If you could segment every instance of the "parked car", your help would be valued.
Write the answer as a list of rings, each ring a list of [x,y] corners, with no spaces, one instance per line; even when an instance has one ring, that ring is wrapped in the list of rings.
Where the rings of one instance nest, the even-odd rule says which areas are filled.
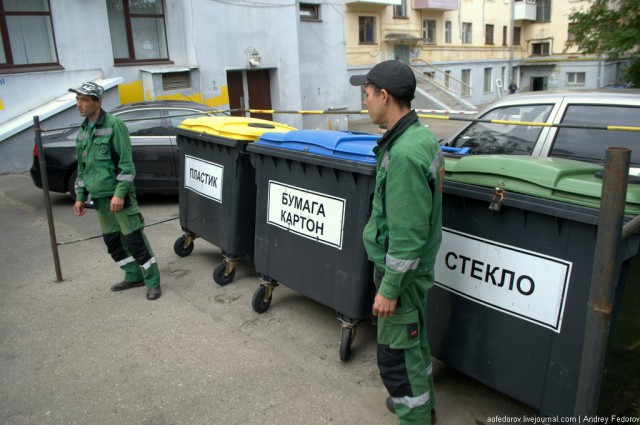
[[[137,194],[178,194],[179,183],[180,157],[176,141],[176,128],[184,119],[204,116],[208,113],[219,114],[206,105],[185,101],[151,101],[121,105],[110,112],[123,120],[131,137],[133,156],[136,169],[135,185]],[[79,130],[79,126],[53,134],[43,134],[42,139],[47,171],[49,189],[53,192],[69,193],[75,201],[75,191],[74,187],[77,174],[77,164],[75,139]],[[31,177],[37,187],[42,188],[42,183],[37,149],[34,145],[33,156],[33,164],[30,170]]]
[[[461,128],[440,142],[442,145],[459,148],[468,147],[471,154],[503,154],[559,157],[603,164],[607,147],[627,147],[631,149],[631,174],[640,175],[640,132],[616,130],[527,126],[478,122],[473,122]],[[477,116],[482,120],[499,120],[547,123],[582,126],[620,126],[635,127],[640,126],[640,90],[629,89],[575,92],[547,92],[527,93],[507,96],[492,104]]]

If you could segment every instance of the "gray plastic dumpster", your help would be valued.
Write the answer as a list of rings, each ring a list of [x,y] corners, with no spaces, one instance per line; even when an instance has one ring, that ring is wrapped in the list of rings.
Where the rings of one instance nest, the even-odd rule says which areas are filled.
[[[253,253],[255,212],[255,173],[246,150],[247,143],[256,141],[263,132],[286,132],[294,129],[285,125],[260,119],[241,117],[222,117],[217,116],[186,119],[177,129],[177,142],[180,150],[181,166],[179,196],[179,219],[184,234],[174,242],[174,253],[183,257],[192,253],[194,238],[201,237],[221,249],[225,259],[213,269],[213,279],[217,284],[224,285],[232,282],[235,276],[235,260],[241,257],[251,257]]]
[[[371,279],[371,269],[362,241],[362,232],[368,219],[371,199],[375,185],[375,159],[372,149],[380,136],[368,134],[326,130],[299,130],[283,134],[265,133],[257,143],[248,146],[256,172],[257,189],[254,264],[264,283],[258,288],[253,297],[252,306],[257,313],[265,312],[271,304],[273,290],[279,282],[322,304],[335,309],[342,324],[340,357],[344,362],[349,358],[356,325],[360,321],[370,316],[375,289]]]
[[[453,367],[497,390],[538,409],[544,417],[575,417],[579,374],[582,361],[589,353],[583,353],[585,326],[590,291],[602,180],[595,174],[603,170],[601,166],[568,160],[511,156],[470,156],[455,158],[447,156],[443,192],[443,241],[436,263],[436,284],[429,296],[428,313],[428,334],[433,355]],[[623,250],[622,274],[617,285],[600,402],[598,411],[604,414],[619,414],[631,396],[637,401],[640,387],[640,237],[636,235],[627,240]],[[640,213],[640,184],[630,184],[627,193],[626,222]]]

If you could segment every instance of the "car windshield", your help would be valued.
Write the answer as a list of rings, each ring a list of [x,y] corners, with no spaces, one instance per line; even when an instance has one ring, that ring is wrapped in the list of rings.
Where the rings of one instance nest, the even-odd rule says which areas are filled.
[[[471,154],[511,154],[528,155],[532,153],[539,135],[542,130],[541,126],[513,124],[501,124],[485,122],[479,122],[470,126],[459,135],[452,143],[452,147],[466,147],[471,148]],[[484,121],[505,121],[529,123],[541,123],[546,121],[552,109],[552,104],[538,104],[534,105],[522,105],[508,106],[494,109],[480,117]]]
[[[603,163],[606,149],[612,147],[626,147],[631,149],[631,167],[640,167],[640,131],[603,130],[582,128],[559,128],[551,150],[550,156],[567,158],[599,163]],[[584,126],[638,126],[640,119],[640,107],[601,105],[570,105],[567,109],[561,124]]]

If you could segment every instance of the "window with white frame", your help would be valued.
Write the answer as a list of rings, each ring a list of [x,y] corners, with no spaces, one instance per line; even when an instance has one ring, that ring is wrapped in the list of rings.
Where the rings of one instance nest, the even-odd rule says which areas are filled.
[[[567,38],[567,44],[569,45],[573,45],[575,41],[575,35],[573,31],[573,30],[576,26],[576,24],[574,23],[569,23],[568,27]]]
[[[551,0],[536,0],[536,18],[535,22],[551,22]]]
[[[436,20],[429,20],[425,19],[423,22],[423,38],[425,43],[432,44],[436,44]]]
[[[550,43],[548,42],[542,42],[538,43],[532,43],[532,55],[541,56],[548,56],[550,52]]]
[[[400,4],[396,5],[393,6],[393,14],[394,18],[406,18],[407,16],[407,6],[406,4],[407,0],[400,0]]]
[[[359,43],[364,44],[371,43],[375,43],[375,18],[370,16],[359,16]]]
[[[484,93],[489,93],[493,92],[492,79],[492,68],[484,68],[484,88],[483,86]]]
[[[463,44],[472,44],[472,23],[467,22],[463,22],[462,25],[462,31],[461,35]]]
[[[304,3],[299,3],[300,17],[300,21],[320,21],[320,5],[316,4]]]
[[[471,95],[471,83],[470,85],[471,77],[471,70],[469,69],[463,69],[461,72],[461,77],[462,85],[461,94],[463,97],[467,97]]]
[[[125,63],[157,61],[168,61],[168,55],[163,4],[163,0],[146,0],[142,1],[132,0],[107,0],[107,9],[114,59],[115,63]]]
[[[450,82],[451,72],[450,70],[446,70],[444,76],[444,84],[447,89],[451,88],[450,87]]]
[[[586,76],[585,72],[567,72],[566,77],[567,75],[567,85],[584,85],[585,83],[585,76]]]
[[[447,44],[451,44],[452,42],[452,21],[445,21],[445,43]]]
[[[486,24],[485,27],[485,44],[488,45],[493,45],[494,43],[494,25],[490,24]]]
[[[516,46],[521,45],[521,27],[514,27],[513,30],[513,45]]]
[[[58,66],[58,61],[53,30],[49,0],[28,1],[20,0],[2,0],[0,10],[0,68],[47,66]]]

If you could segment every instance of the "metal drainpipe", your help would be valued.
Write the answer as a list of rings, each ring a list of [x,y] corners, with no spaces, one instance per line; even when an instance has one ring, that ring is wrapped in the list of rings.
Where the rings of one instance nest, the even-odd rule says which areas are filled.
[[[510,5],[510,26],[509,43],[510,47],[509,52],[509,68],[507,74],[507,81],[504,82],[504,86],[507,88],[511,81],[515,81],[515,77],[513,75],[514,49],[514,44],[515,17],[515,13],[514,0],[511,0]]]
[[[597,411],[610,328],[610,323],[613,306],[614,290],[620,271],[620,257],[622,237],[622,228],[627,188],[631,151],[627,148],[612,147],[606,150],[601,200],[590,291],[584,334],[584,339],[576,402],[574,412],[576,416],[595,415]]]

